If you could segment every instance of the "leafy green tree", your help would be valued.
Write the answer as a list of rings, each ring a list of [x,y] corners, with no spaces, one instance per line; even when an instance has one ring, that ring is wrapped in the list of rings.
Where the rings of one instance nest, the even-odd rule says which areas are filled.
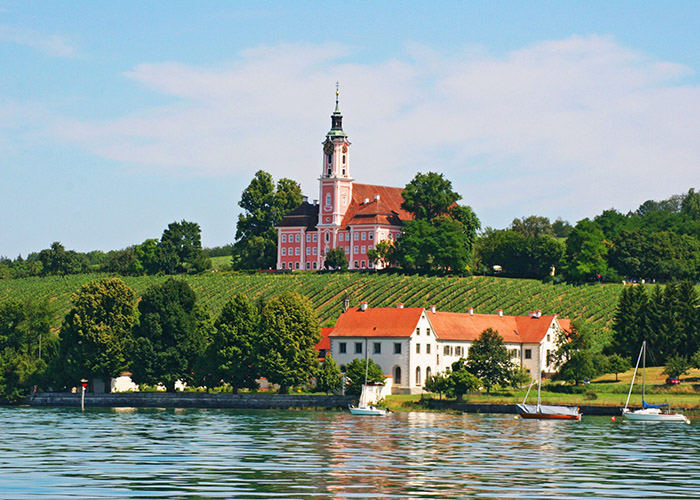
[[[681,203],[681,213],[688,216],[689,218],[697,220],[700,219],[700,192],[695,192],[694,188],[691,188],[687,194],[683,199]]]
[[[416,219],[431,220],[437,217],[447,214],[455,203],[461,199],[461,196],[453,190],[451,181],[445,179],[443,175],[432,172],[426,174],[418,173],[406,186],[402,192],[403,200],[401,207],[414,215]]]
[[[323,362],[321,362],[317,372],[315,390],[319,392],[332,393],[338,393],[342,388],[342,379],[340,369],[339,367],[329,352],[326,356]]]
[[[530,384],[531,380],[531,376],[529,370],[523,366],[517,366],[513,371],[511,379],[511,386],[515,389],[525,386]]]
[[[344,271],[348,270],[348,260],[346,255],[342,247],[338,247],[329,250],[326,254],[325,261],[325,267],[329,269],[334,269]]]
[[[107,383],[110,377],[117,377],[128,367],[127,352],[131,342],[131,329],[135,321],[134,306],[134,292],[118,278],[104,278],[84,285],[72,296],[73,307],[65,317],[60,334],[60,360],[67,380],[76,382],[84,378],[100,378]]]
[[[224,306],[214,325],[215,331],[213,335],[211,344],[207,347],[198,371],[207,387],[217,385],[223,382],[230,384],[236,394],[240,388],[254,389],[258,387],[257,381],[255,342],[258,335],[260,324],[260,315],[258,309],[245,295],[238,294],[228,302]]]
[[[552,230],[556,238],[567,238],[573,228],[568,221],[558,218],[552,223]]]
[[[449,376],[450,372],[448,368],[446,375],[441,373],[440,373],[426,377],[424,388],[427,392],[439,394],[442,399],[442,395],[447,393],[450,387]]]
[[[570,358],[568,359],[554,376],[554,380],[573,380],[577,385],[586,379],[594,378],[597,374],[594,362],[594,355],[588,350],[580,350],[572,353]]]
[[[280,385],[280,393],[286,393],[290,387],[307,383],[315,371],[317,354],[314,348],[320,338],[320,329],[317,316],[309,299],[295,292],[283,292],[267,302],[262,310],[260,337],[257,344],[260,373],[272,383]]]
[[[233,269],[263,269],[272,268],[276,265],[277,251],[277,233],[275,228],[281,221],[284,215],[296,208],[302,203],[301,187],[295,181],[284,178],[279,180],[276,187],[270,174],[259,170],[244,191],[238,204],[243,209],[243,213],[238,216],[236,235],[236,241],[233,248]]]
[[[384,240],[377,243],[375,247],[367,250],[367,255],[370,262],[375,265],[380,265],[384,267],[392,263],[394,247],[392,242]]]
[[[683,375],[687,374],[690,367],[688,360],[685,356],[675,355],[677,356],[673,356],[667,360],[666,365],[662,373],[674,378],[678,378]]]
[[[370,358],[366,360],[362,358],[356,358],[349,363],[346,367],[345,374],[348,380],[348,384],[346,388],[346,394],[353,395],[360,395],[362,390],[362,386],[365,382],[365,373],[367,373],[367,385],[383,385],[386,381],[381,367]]]
[[[512,221],[510,228],[511,230],[521,234],[527,238],[535,238],[541,236],[554,236],[554,232],[551,223],[547,217],[532,215],[528,217],[516,218]]]
[[[185,273],[191,271],[200,272],[204,269],[212,267],[207,258],[202,256],[201,231],[199,224],[183,220],[179,222],[172,222],[164,231],[157,249],[157,258],[161,270],[167,274]]]
[[[486,384],[481,380],[469,369],[468,364],[464,359],[460,359],[452,364],[452,368],[447,378],[447,383],[446,394],[450,397],[455,397],[458,401],[462,401],[463,395],[478,390],[483,384],[489,392],[491,386]]]
[[[608,252],[603,231],[593,222],[587,219],[579,221],[569,235],[566,241],[566,256],[567,264],[565,271],[566,278],[575,281],[591,281],[597,279],[599,275],[603,275],[608,271],[606,258]]]
[[[175,390],[175,383],[179,380],[186,383],[192,383],[197,361],[210,341],[212,330],[211,321],[207,313],[196,305],[196,295],[187,282],[171,278],[164,282],[150,286],[144,293],[138,306],[140,323],[134,329],[134,348],[132,354],[132,377],[134,382],[155,385],[162,383],[170,393]]]
[[[700,350],[697,350],[691,357],[689,361],[690,368],[691,367],[696,369],[700,369]]]
[[[631,364],[629,358],[625,358],[617,354],[613,354],[608,357],[607,367],[609,372],[614,373],[616,377],[616,383],[618,380],[618,374],[626,371],[631,368]]]
[[[88,267],[88,260],[86,255],[73,251],[66,251],[63,245],[59,242],[54,242],[49,249],[42,250],[38,255],[38,259],[42,265],[42,273],[46,275],[65,275],[82,273],[87,271]]]
[[[498,332],[490,328],[488,328],[481,333],[478,339],[474,341],[468,352],[468,357],[466,365],[468,371],[481,380],[488,393],[490,393],[492,387],[497,385],[502,387],[508,385],[511,380],[514,367],[502,338]]]

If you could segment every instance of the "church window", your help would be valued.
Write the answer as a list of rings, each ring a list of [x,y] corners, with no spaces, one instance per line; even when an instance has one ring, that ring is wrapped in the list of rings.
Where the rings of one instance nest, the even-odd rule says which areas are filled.
[[[327,176],[331,176],[332,170],[330,165],[329,164],[327,171]]]
[[[306,269],[309,270],[310,268],[310,264],[308,261],[306,264]]]
[[[348,246],[349,247],[345,247],[345,251],[346,255],[349,255],[350,253],[350,247]]]
[[[285,267],[285,263],[283,263],[285,262],[281,263],[281,269],[283,269],[284,271]]]
[[[362,260],[364,261],[361,261],[361,266],[363,269],[366,268],[366,261]]]
[[[416,386],[420,386],[421,384],[421,371],[420,367],[416,367]]]
[[[326,193],[325,204],[326,205],[330,205],[331,203],[331,195],[330,193]]]
[[[359,240],[359,233],[354,233],[354,238],[356,241]]]
[[[342,162],[344,166],[346,163],[346,155],[343,155],[342,158]]]
[[[317,255],[317,247],[314,247],[313,250],[313,255]]]
[[[354,268],[357,269],[359,268],[359,263],[358,261],[354,261]]]
[[[300,263],[298,262],[296,262],[296,266],[295,266],[298,271],[300,268]]]
[[[296,242],[300,242],[300,235],[298,234],[295,235],[295,240]]]
[[[300,253],[300,249],[301,248],[297,247],[295,249],[295,255],[299,255]]]
[[[330,241],[330,235],[329,233],[325,233],[325,241],[328,242]]]
[[[356,244],[354,247],[354,253],[359,253],[359,248]]]
[[[282,256],[286,256],[286,248],[283,247],[281,250],[281,254]]]
[[[347,195],[345,194],[344,193],[341,197],[343,207],[347,205]],[[343,175],[345,175],[345,173],[343,170]]]
[[[346,170],[344,166],[342,170],[342,175],[345,176],[346,176]]]
[[[365,245],[362,245],[361,248],[361,252],[363,255],[366,251],[366,249]]]
[[[307,257],[309,255],[311,255],[311,249],[310,247],[306,247],[306,253]]]
[[[369,235],[369,240],[373,240],[374,238],[374,233],[370,232]]]
[[[306,234],[306,242],[310,242],[311,240],[311,236],[310,234]]]
[[[317,268],[317,264],[315,261],[313,264],[313,269],[316,270]],[[315,252],[314,253],[315,255]]]
[[[313,242],[317,242],[317,234],[314,233],[313,236]]]
[[[361,238],[363,241],[366,240],[366,234],[367,233],[363,232],[362,231]]]
[[[390,232],[387,236],[387,239],[390,241],[392,241],[392,235]]]
[[[282,234],[281,238],[283,243],[286,243],[287,239],[286,234]]]
[[[431,354],[431,344],[426,344],[426,354]]]

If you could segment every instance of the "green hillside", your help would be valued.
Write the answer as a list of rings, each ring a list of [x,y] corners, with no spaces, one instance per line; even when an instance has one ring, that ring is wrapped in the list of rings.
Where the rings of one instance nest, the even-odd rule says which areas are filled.
[[[425,307],[435,304],[439,310],[465,313],[470,306],[478,313],[495,313],[499,307],[506,315],[522,315],[539,308],[545,314],[554,314],[573,319],[583,318],[605,330],[609,328],[622,284],[593,285],[543,284],[539,281],[488,277],[435,277],[347,273],[343,274],[241,274],[226,272],[214,272],[203,275],[179,277],[190,283],[201,301],[212,313],[217,314],[225,302],[237,293],[244,293],[254,299],[260,296],[268,297],[287,290],[296,291],[311,298],[323,324],[332,324],[341,312],[343,297],[347,291],[352,306],[357,306],[362,301],[367,301],[371,307],[392,307],[401,302],[408,307]],[[21,299],[49,297],[57,306],[57,322],[70,308],[70,295],[84,283],[102,277],[96,273],[63,277],[30,278],[14,280],[0,280],[0,301],[13,297]],[[166,280],[166,276],[122,278],[139,296],[149,285]]]

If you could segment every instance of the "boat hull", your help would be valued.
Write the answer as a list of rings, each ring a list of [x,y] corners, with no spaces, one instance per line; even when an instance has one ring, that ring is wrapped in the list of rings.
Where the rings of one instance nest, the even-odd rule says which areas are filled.
[[[564,420],[581,420],[581,414],[573,415],[550,414],[534,413],[528,413],[522,412],[520,414],[521,418],[532,419],[541,419]]]
[[[683,423],[690,424],[689,420],[685,415],[674,413],[664,413],[656,411],[650,411],[647,409],[642,410],[630,411],[623,412],[623,415],[626,420],[641,422],[653,422],[676,423]]]
[[[388,410],[371,406],[367,407],[356,407],[350,404],[349,409],[351,414],[361,416],[386,416],[389,412]]]

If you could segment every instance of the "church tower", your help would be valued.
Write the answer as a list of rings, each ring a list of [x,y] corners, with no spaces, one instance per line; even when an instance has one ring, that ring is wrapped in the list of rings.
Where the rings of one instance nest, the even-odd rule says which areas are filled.
[[[331,128],[323,143],[323,161],[321,175],[319,179],[320,187],[318,228],[324,233],[323,241],[331,243],[330,248],[334,247],[336,233],[352,200],[352,187],[353,179],[350,174],[350,143],[342,127],[342,115],[339,108],[339,93],[338,86],[336,83],[336,105],[335,110],[331,116]]]

